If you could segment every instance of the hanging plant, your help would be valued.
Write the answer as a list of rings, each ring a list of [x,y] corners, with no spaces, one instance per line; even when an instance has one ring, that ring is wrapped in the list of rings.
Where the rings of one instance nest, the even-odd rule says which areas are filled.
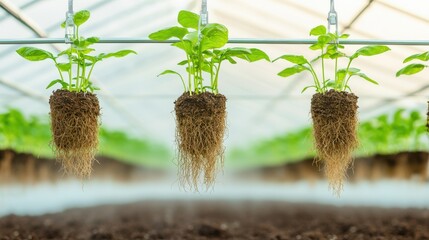
[[[260,49],[239,47],[220,49],[228,42],[228,30],[224,25],[213,23],[200,26],[200,15],[183,10],[178,13],[178,26],[170,27],[150,34],[149,38],[153,40],[162,41],[173,39],[179,40],[171,45],[185,51],[186,59],[177,64],[186,68],[187,76],[186,80],[179,72],[171,70],[164,71],[159,75],[172,74],[178,75],[182,83],[184,92],[175,102],[176,124],[176,140],[178,148],[179,178],[182,186],[189,186],[197,191],[200,176],[204,176],[204,184],[208,187],[213,185],[216,173],[222,165],[224,148],[223,144],[226,122],[226,97],[219,93],[218,84],[222,63],[226,60],[235,65],[237,58],[252,62],[264,59],[270,61],[268,56]]]
[[[396,74],[396,78],[402,75],[413,75],[420,72],[429,66],[421,63],[411,63],[398,71]],[[415,54],[410,56],[405,59],[404,59],[403,63],[407,63],[412,61],[417,60],[424,62],[425,62],[429,61],[429,51],[419,54]],[[428,106],[427,117],[426,128],[429,133],[429,100],[428,102]]]
[[[344,39],[350,37],[347,34],[339,35],[327,32],[326,26],[321,25],[314,28],[310,31],[310,36],[317,36],[317,42],[309,47],[312,50],[320,51],[320,55],[310,61],[303,56],[297,55],[284,55],[274,60],[283,59],[296,65],[287,68],[277,74],[282,77],[288,77],[301,72],[306,71],[310,72],[313,79],[313,84],[304,88],[302,92],[310,88],[314,88],[317,92],[313,96],[311,102],[311,114],[313,122],[314,139],[317,156],[316,160],[322,160],[324,164],[325,173],[331,188],[338,196],[342,189],[344,179],[348,168],[352,160],[352,154],[358,145],[357,132],[357,106],[358,97],[352,93],[348,83],[352,77],[356,76],[374,84],[379,84],[366,75],[359,69],[351,67],[352,62],[360,56],[371,56],[383,53],[391,49],[386,46],[366,46],[359,49],[350,56],[340,51],[345,47],[338,43],[339,39]],[[327,78],[325,64],[328,59],[334,61],[335,66],[333,78]],[[315,70],[315,63],[321,61],[321,76]],[[346,60],[346,68],[338,68],[339,60]]]
[[[94,37],[86,38],[79,36],[79,29],[90,17],[90,11],[84,10],[76,13],[73,18],[75,26],[75,35],[69,48],[56,55],[42,49],[31,47],[23,47],[17,50],[17,53],[24,58],[31,61],[40,61],[48,59],[53,61],[58,71],[60,78],[52,81],[48,84],[47,89],[57,85],[60,89],[54,90],[49,100],[50,108],[51,126],[53,141],[53,146],[56,156],[62,163],[63,169],[68,173],[72,173],[82,178],[86,178],[90,176],[92,166],[98,145],[98,136],[100,112],[100,108],[98,98],[93,92],[99,89],[93,85],[91,78],[95,65],[102,60],[112,57],[122,57],[135,52],[131,50],[124,50],[113,53],[94,55],[92,45],[98,42],[100,38]],[[61,27],[66,27],[64,22]]]

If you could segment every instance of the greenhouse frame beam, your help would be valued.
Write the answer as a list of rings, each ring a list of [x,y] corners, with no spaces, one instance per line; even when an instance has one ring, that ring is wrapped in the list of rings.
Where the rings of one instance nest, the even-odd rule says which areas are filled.
[[[28,89],[23,88],[16,85],[2,78],[0,78],[0,85],[3,85],[13,90],[22,94],[23,95],[39,101],[44,103],[48,101],[48,100],[45,96],[37,94],[34,92]]]
[[[0,8],[4,9],[4,10],[24,25],[29,29],[34,32],[37,36],[42,37],[47,37],[47,33],[41,28],[33,20],[22,13],[21,9],[10,3],[6,0],[0,0]]]
[[[317,39],[272,39],[250,38],[233,38],[228,41],[229,44],[264,44],[295,45],[308,45],[316,43]],[[350,45],[400,45],[423,46],[429,46],[429,40],[384,40],[362,39],[349,39],[345,40],[339,40],[339,44]],[[98,43],[109,44],[126,44],[130,43],[135,44],[166,44],[178,42],[180,40],[173,40],[161,41],[151,40],[147,38],[101,38]],[[0,39],[0,45],[29,44],[58,44],[65,43],[65,38],[34,38],[32,39]]]

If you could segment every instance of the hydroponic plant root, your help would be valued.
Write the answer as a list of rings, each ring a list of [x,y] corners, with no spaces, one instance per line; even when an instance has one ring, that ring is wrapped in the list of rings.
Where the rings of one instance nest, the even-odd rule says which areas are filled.
[[[339,194],[342,189],[344,179],[348,168],[352,160],[352,151],[357,148],[358,144],[357,133],[357,103],[358,97],[352,93],[344,92],[339,92],[332,89],[323,94],[319,93],[314,94],[311,101],[311,115],[313,120],[314,130],[315,145],[317,153],[317,159],[324,162],[325,173],[331,188],[335,193]]]
[[[62,163],[63,168],[66,173],[72,173],[82,178],[86,178],[90,176],[93,161],[98,145],[98,137],[100,110],[99,102],[96,96],[91,93],[75,92],[71,92],[64,90],[55,90],[51,96],[49,101],[51,112],[51,125],[54,145],[54,149],[56,156]]]
[[[215,94],[207,92],[189,95],[189,92],[185,92],[175,101],[176,125],[176,139],[178,148],[179,178],[182,186],[191,186],[198,191],[198,180],[201,173],[204,174],[204,184],[208,187],[212,186],[215,180],[216,172],[223,164],[223,155],[224,149],[223,144],[223,140],[226,124],[226,97],[221,94]]]

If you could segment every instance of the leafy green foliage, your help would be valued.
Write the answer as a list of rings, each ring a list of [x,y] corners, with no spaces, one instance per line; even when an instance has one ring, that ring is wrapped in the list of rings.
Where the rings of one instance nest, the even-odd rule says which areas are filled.
[[[46,119],[33,116],[27,117],[20,111],[16,109],[10,109],[0,115],[0,149],[13,149],[19,152],[31,153],[36,156],[49,158],[53,158],[54,156],[50,147],[51,139],[51,132],[47,117]],[[120,160],[138,164],[143,164],[155,167],[163,167],[167,166],[171,158],[171,154],[165,146],[143,139],[128,136],[125,132],[110,130],[101,127],[100,132],[100,144],[99,155],[102,155]]]
[[[75,92],[92,92],[100,89],[92,85],[91,78],[95,65],[102,60],[112,57],[120,58],[136,52],[131,50],[123,50],[109,54],[102,53],[98,55],[89,55],[95,51],[92,47],[92,45],[98,42],[99,38],[95,37],[85,38],[79,36],[79,30],[80,26],[87,22],[90,17],[90,12],[86,10],[83,10],[76,13],[73,18],[75,26],[75,39],[72,39],[72,43],[69,48],[55,56],[55,55],[45,50],[33,47],[23,47],[15,51],[22,57],[30,61],[42,61],[48,59],[52,60],[54,62],[59,74],[60,78],[52,81],[48,84],[47,88],[51,88],[55,85],[60,85],[62,89]],[[65,27],[65,22],[60,26]],[[63,76],[65,72],[69,76]]]
[[[177,21],[181,25],[166,28],[150,34],[149,38],[153,40],[162,41],[177,38],[179,41],[171,45],[184,51],[186,55],[186,59],[178,63],[179,66],[185,67],[188,76],[186,81],[178,71],[167,70],[159,75],[171,74],[178,75],[182,82],[184,91],[198,94],[209,90],[214,93],[218,93],[218,84],[219,74],[222,64],[225,60],[235,65],[237,59],[242,59],[249,62],[253,62],[261,60],[271,61],[267,54],[261,50],[254,48],[246,48],[238,47],[221,49],[228,41],[228,29],[223,25],[215,23],[211,23],[201,27],[199,32],[199,25],[200,19],[199,15],[188,11],[183,10],[179,12]],[[204,83],[205,78],[210,79],[210,86]]]
[[[360,141],[360,146],[356,152],[356,156],[370,156],[376,154],[389,154],[404,151],[427,151],[429,144],[426,134],[426,115],[416,111],[406,111],[403,109],[399,109],[391,114],[382,114],[359,124],[358,133]],[[307,158],[311,158],[315,156],[313,148],[311,127],[308,127],[292,132],[257,142],[248,147],[235,149],[231,152],[229,157],[231,164],[238,166],[242,165],[246,167],[260,165],[272,165],[287,162],[298,161]]]
[[[273,61],[281,60],[279,59],[285,60],[296,65],[286,68],[277,74],[282,77],[289,77],[302,72],[306,71],[310,72],[313,78],[313,85],[305,87],[302,91],[303,92],[309,88],[315,88],[317,93],[324,93],[331,89],[338,91],[343,91],[350,90],[349,83],[350,79],[355,76],[359,77],[373,84],[378,84],[377,82],[365,74],[359,69],[351,67],[352,62],[361,56],[371,56],[378,55],[390,50],[387,46],[365,46],[359,49],[350,56],[340,50],[345,48],[343,45],[339,44],[339,39],[345,39],[349,37],[348,33],[339,36],[328,32],[325,26],[321,25],[314,28],[310,31],[310,35],[317,37],[317,42],[309,47],[311,50],[320,51],[320,55],[316,58],[310,61],[303,56],[299,55],[284,55],[277,58]],[[334,75],[332,79],[326,76],[325,61],[330,60],[335,61]],[[347,59],[347,63],[346,68],[338,69],[338,60],[341,58]],[[320,75],[315,71],[314,64],[320,60],[322,65],[322,70]]]
[[[413,63],[406,66],[401,69],[396,73],[396,77],[398,77],[402,75],[413,75],[425,69],[429,65],[425,65],[420,63]],[[413,61],[413,60],[417,60],[425,62],[429,61],[429,51],[419,54],[415,54],[408,57],[403,61],[403,63],[407,63]]]

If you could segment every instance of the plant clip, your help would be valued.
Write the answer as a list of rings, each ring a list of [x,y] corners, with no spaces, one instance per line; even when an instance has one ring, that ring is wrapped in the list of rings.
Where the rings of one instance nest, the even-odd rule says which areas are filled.
[[[330,12],[329,10],[327,21],[328,19],[328,31],[329,33],[333,33],[338,35],[338,16],[336,11],[335,10],[335,4],[334,0],[330,0]]]
[[[73,4],[73,0],[69,0],[68,3],[68,11],[66,12],[65,31],[65,43],[70,44],[72,43],[74,38],[75,38],[75,30],[74,17]]]
[[[202,4],[200,13],[200,17],[198,27],[198,41],[202,40],[201,39],[201,28],[208,24],[208,13],[207,4],[207,0],[202,0]]]

